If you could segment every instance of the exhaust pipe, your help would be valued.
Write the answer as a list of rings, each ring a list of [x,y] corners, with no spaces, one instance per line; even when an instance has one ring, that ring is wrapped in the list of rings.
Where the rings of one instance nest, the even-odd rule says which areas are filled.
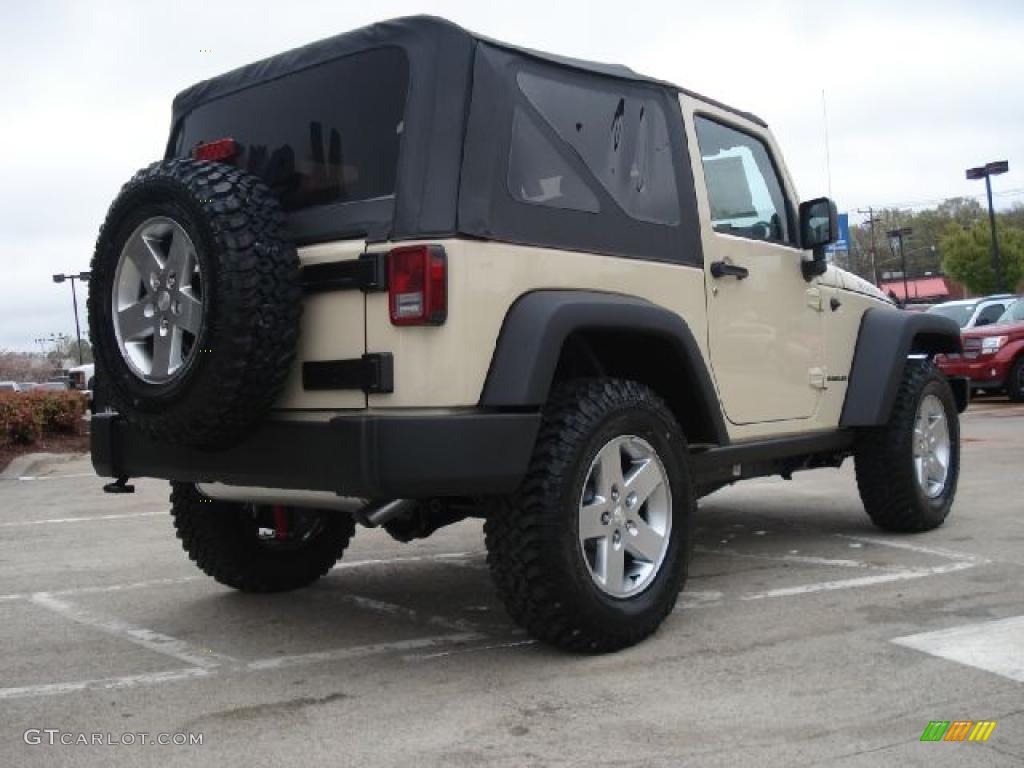
[[[353,513],[356,520],[366,527],[378,527],[393,519],[409,513],[414,510],[418,502],[413,499],[395,499],[393,500],[380,500],[371,502],[361,509]]]
[[[220,483],[201,483],[196,486],[200,492],[211,498],[230,502],[304,507],[335,510],[350,513],[358,522],[367,527],[378,527],[395,518],[413,512],[419,501],[412,499],[377,500],[368,502],[364,499],[339,496],[329,491],[313,491],[234,486]],[[132,492],[119,488],[108,492]]]

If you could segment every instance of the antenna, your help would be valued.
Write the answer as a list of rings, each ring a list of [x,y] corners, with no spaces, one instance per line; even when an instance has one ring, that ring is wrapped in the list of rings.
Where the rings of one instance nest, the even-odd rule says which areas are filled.
[[[825,90],[823,88],[821,92],[825,149],[827,178],[828,196],[832,198],[832,184],[828,126]]]

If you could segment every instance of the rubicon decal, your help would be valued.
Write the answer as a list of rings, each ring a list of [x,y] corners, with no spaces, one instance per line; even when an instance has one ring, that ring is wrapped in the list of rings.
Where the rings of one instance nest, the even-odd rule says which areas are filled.
[[[995,728],[997,721],[931,721],[925,729],[919,741],[944,741],[953,742],[972,741],[983,742],[988,740]]]

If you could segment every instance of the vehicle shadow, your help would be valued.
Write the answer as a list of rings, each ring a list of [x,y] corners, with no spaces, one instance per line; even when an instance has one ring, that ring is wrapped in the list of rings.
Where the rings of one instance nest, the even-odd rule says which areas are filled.
[[[407,557],[345,561],[312,587],[291,593],[271,595],[245,595],[206,581],[189,582],[146,621],[171,636],[198,639],[228,655],[249,661],[301,656],[314,663],[318,656],[345,658],[345,649],[377,648],[380,652],[425,653],[456,649],[466,645],[500,645],[527,641],[526,634],[512,623],[494,594],[482,547],[466,552],[467,539],[477,533],[480,521],[468,521],[438,533],[429,552],[422,552],[414,545]],[[857,575],[873,567],[894,567],[905,553],[874,552],[865,558],[861,539],[878,534],[861,510],[853,514],[846,506],[822,510],[812,499],[792,498],[738,502],[724,497],[705,500],[698,516],[688,584],[683,592],[681,606],[686,608],[688,594],[734,596],[776,586]],[[440,549],[463,551],[455,556],[436,551]]]

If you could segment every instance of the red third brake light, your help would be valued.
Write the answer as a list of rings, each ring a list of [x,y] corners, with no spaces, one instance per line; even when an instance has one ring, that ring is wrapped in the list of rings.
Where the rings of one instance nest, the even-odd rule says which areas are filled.
[[[238,149],[235,140],[231,138],[225,138],[206,143],[201,143],[194,147],[191,152],[192,159],[213,162],[226,160],[236,155]]]
[[[447,268],[445,251],[439,245],[421,245],[396,248],[388,254],[388,285],[390,318],[393,325],[440,325],[445,322],[447,314]]]

